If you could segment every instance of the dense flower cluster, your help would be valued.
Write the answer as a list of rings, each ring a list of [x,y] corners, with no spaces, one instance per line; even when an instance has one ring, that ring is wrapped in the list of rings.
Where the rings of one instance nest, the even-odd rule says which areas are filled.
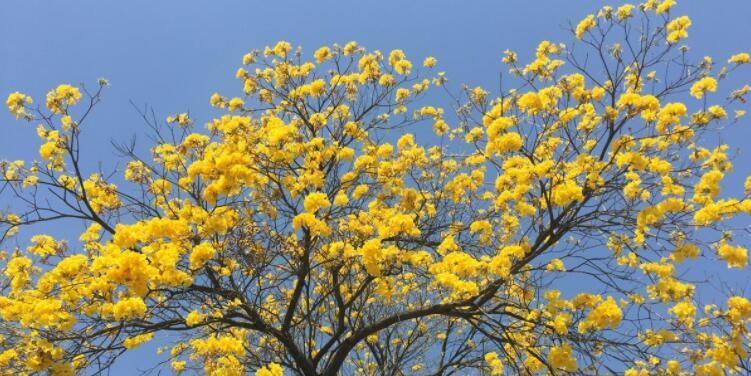
[[[733,374],[751,371],[748,360],[751,301],[733,290],[724,299],[703,304],[698,283],[686,272],[713,263],[747,272],[748,251],[727,220],[751,213],[751,179],[742,198],[725,196],[721,182],[733,171],[728,146],[708,143],[701,135],[718,130],[751,89],[737,89],[723,102],[715,95],[732,69],[749,61],[748,53],[734,54],[720,70],[708,58],[696,64],[686,63],[679,46],[692,22],[687,16],[673,17],[675,0],[650,1],[600,9],[571,28],[575,43],[595,48],[603,67],[589,67],[565,44],[542,41],[529,64],[520,64],[518,54],[506,50],[503,62],[520,87],[495,93],[481,87],[465,88],[452,112],[428,103],[427,92],[448,82],[432,56],[415,65],[404,51],[369,51],[354,42],[317,48],[310,59],[286,41],[245,55],[236,75],[242,86],[241,96],[210,95],[209,104],[221,113],[199,130],[186,112],[170,115],[164,124],[153,124],[155,144],[146,158],[127,148],[122,179],[84,171],[78,153],[85,117],[101,93],[88,93],[64,84],[47,93],[45,109],[31,110],[32,97],[15,92],[5,102],[13,116],[39,122],[40,160],[0,162],[5,191],[27,206],[0,216],[7,238],[23,227],[68,218],[86,223],[76,244],[43,234],[33,235],[26,246],[2,252],[0,289],[0,373],[27,374],[44,371],[64,376],[103,365],[123,351],[139,347],[167,332],[168,347],[159,350],[173,371],[217,375],[281,376],[287,368],[300,375],[373,374],[433,374],[476,371],[491,375],[621,371],[627,375]],[[647,25],[640,36],[613,33]],[[683,102],[679,93],[688,90],[693,99]],[[667,70],[679,76],[658,77]]]

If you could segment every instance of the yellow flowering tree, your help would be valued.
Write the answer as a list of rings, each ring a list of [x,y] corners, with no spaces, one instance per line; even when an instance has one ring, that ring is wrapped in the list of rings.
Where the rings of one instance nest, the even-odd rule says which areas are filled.
[[[432,56],[414,64],[403,51],[369,51],[355,43],[320,47],[310,56],[284,42],[245,55],[236,75],[243,85],[241,96],[211,95],[210,104],[224,113],[199,129],[185,112],[169,116],[164,124],[144,114],[154,134],[151,155],[140,155],[132,143],[117,146],[126,160],[117,175],[85,170],[80,136],[107,83],[101,79],[95,91],[63,84],[48,93],[42,106],[19,91],[8,95],[6,106],[15,117],[39,124],[39,161],[2,161],[2,192],[11,209],[0,216],[5,249],[0,266],[0,368],[3,374],[71,374],[104,371],[123,353],[154,340],[167,360],[160,366],[178,372],[218,375],[458,374],[722,374],[751,372],[748,353],[751,302],[739,293],[710,297],[689,270],[748,269],[748,254],[730,219],[751,214],[749,196],[730,198],[721,193],[722,180],[732,169],[728,146],[715,142],[720,128],[741,118],[749,87],[731,88],[724,85],[729,74],[750,60],[747,52],[716,64],[710,57],[693,63],[684,44],[692,20],[673,14],[674,0],[650,1],[603,8],[571,27],[570,45],[543,41],[527,64],[509,50],[502,59],[509,72],[499,93],[479,87],[452,93]],[[36,232],[58,223],[84,223],[80,238],[69,242]],[[436,87],[451,94],[446,109],[437,105]],[[31,231],[28,242],[13,240]]]

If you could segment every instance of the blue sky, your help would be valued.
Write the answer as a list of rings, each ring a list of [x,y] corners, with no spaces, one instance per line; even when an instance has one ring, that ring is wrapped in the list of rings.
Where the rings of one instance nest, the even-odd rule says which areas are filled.
[[[111,168],[115,163],[115,154],[108,141],[137,135],[145,143],[147,130],[128,101],[152,105],[161,119],[171,113],[189,111],[197,123],[204,123],[217,113],[208,106],[208,98],[214,91],[229,95],[240,95],[240,83],[233,78],[243,53],[283,40],[302,46],[309,56],[320,45],[354,40],[370,49],[402,49],[416,62],[431,54],[439,60],[438,70],[446,71],[453,88],[463,83],[496,88],[502,50],[507,49],[518,51],[522,60],[528,59],[541,39],[559,41],[563,25],[576,21],[606,4],[600,1],[524,0],[468,1],[428,0],[396,1],[220,1],[134,0],[117,2],[97,0],[73,1],[3,0],[0,9],[0,97],[17,90],[32,95],[39,103],[48,90],[60,83],[96,85],[97,78],[106,77],[111,84],[83,136],[85,154]],[[734,53],[751,50],[751,30],[748,26],[751,0],[683,0],[676,8],[677,13],[688,13],[694,21],[688,42],[694,54],[714,56],[716,61],[724,61]],[[0,159],[35,159],[38,144],[33,126],[13,119],[4,109],[0,114]],[[751,174],[751,155],[751,151],[737,155],[735,172],[728,181],[730,192],[739,192],[744,177]],[[751,124],[746,120],[727,129],[722,137],[733,147],[743,147],[751,134]],[[152,363],[155,357],[144,350],[128,357],[117,365],[113,374],[129,374],[134,366]],[[751,81],[751,70],[745,69],[731,81],[735,88]]]
[[[386,50],[401,48],[416,62],[431,54],[439,60],[438,70],[445,70],[454,88],[463,83],[495,88],[501,65],[500,58],[504,49],[516,50],[522,59],[528,59],[541,39],[558,40],[563,27],[607,3],[598,1],[537,0],[469,1],[427,0],[362,2],[310,1],[152,1],[138,0],[122,2],[92,0],[76,1],[4,0],[0,6],[0,93],[4,97],[10,92],[18,90],[31,95],[39,101],[49,89],[61,83],[96,85],[98,77],[106,77],[112,83],[83,136],[89,152],[106,160],[114,156],[108,141],[137,135],[144,139],[145,127],[128,101],[153,106],[160,117],[188,110],[200,125],[218,113],[208,106],[208,97],[216,91],[229,95],[240,95],[241,85],[233,76],[244,53],[283,40],[302,46],[309,55],[320,45],[354,40],[368,48]],[[747,26],[747,15],[751,13],[751,2],[744,0],[685,0],[677,6],[677,13],[688,13],[695,22],[690,30],[689,43],[694,53],[712,55],[719,62],[742,50],[751,50],[751,30]],[[0,111],[0,124],[6,137],[0,138],[0,158],[28,158],[36,156],[36,134],[28,124],[14,121],[8,111]],[[729,139],[750,134],[742,125],[728,130]],[[751,82],[751,72],[745,70],[735,75],[734,83]],[[751,162],[751,155],[740,157]]]

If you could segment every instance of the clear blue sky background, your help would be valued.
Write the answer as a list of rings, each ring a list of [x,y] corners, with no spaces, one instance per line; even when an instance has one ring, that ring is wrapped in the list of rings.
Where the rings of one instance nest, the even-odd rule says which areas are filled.
[[[161,119],[170,113],[190,111],[197,123],[202,124],[216,114],[208,105],[208,96],[217,91],[227,95],[239,95],[242,87],[233,75],[244,52],[283,40],[302,46],[309,55],[320,45],[354,40],[370,49],[402,48],[416,62],[429,55],[435,56],[455,87],[462,83],[496,88],[501,54],[504,49],[516,50],[524,61],[529,58],[538,42],[543,39],[558,41],[562,27],[570,21],[575,22],[607,3],[599,1],[527,0],[463,1],[433,0],[389,1],[188,1],[182,0],[76,1],[3,0],[0,9],[0,97],[17,90],[32,95],[39,104],[49,89],[60,83],[96,85],[97,77],[107,77],[111,85],[84,133],[85,155],[113,167],[115,155],[108,141],[137,135],[145,143],[146,127],[128,102],[153,105]],[[714,56],[720,63],[736,52],[751,50],[751,29],[747,20],[751,12],[751,0],[682,0],[675,12],[689,14],[694,21],[688,42],[695,54]],[[15,120],[4,108],[0,113],[0,159],[36,159],[38,143],[33,126]],[[155,363],[153,348],[125,357],[113,370],[114,375],[129,375],[136,368]],[[751,150],[737,156],[735,172],[728,181],[729,192],[738,193],[744,177],[751,174]],[[745,147],[751,135],[750,117],[726,130],[722,137],[734,147]],[[734,88],[751,81],[748,68],[730,81]]]

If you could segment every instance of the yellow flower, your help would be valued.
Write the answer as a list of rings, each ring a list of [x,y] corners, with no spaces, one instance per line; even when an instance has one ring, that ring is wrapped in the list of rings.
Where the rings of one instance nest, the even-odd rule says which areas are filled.
[[[412,66],[411,62],[405,59],[403,59],[394,64],[394,71],[399,74],[404,75],[409,75],[411,71]]]
[[[77,103],[81,97],[81,94],[78,88],[66,84],[62,84],[48,93],[46,99],[46,105],[48,109],[54,113],[60,114],[64,112],[68,107]]]
[[[11,113],[17,118],[24,117],[28,115],[25,110],[25,106],[32,103],[32,98],[26,95],[19,92],[14,92],[8,96],[6,101],[6,105]]]
[[[317,49],[314,53],[314,57],[318,63],[322,63],[327,60],[331,58],[332,56],[330,48],[326,46],[324,46]]]
[[[346,205],[349,201],[346,192],[342,191],[339,191],[336,195],[334,199],[333,204],[337,206],[341,206]]]
[[[745,320],[751,318],[751,302],[744,297],[736,296],[728,298],[727,303],[728,310],[727,314],[731,322],[735,324],[740,323],[740,320]]]
[[[497,137],[488,144],[488,152],[493,152],[501,154],[517,151],[521,149],[523,145],[523,141],[521,137],[518,133],[514,132],[509,132]]]
[[[201,243],[201,244],[194,246],[189,258],[190,264],[191,269],[195,270],[200,268],[204,266],[208,261],[216,255],[216,251],[212,245],[208,243]]]
[[[283,370],[281,366],[275,363],[271,363],[266,366],[262,367],[257,371],[256,370],[255,376],[283,376]]]
[[[690,90],[690,94],[697,99],[701,99],[705,93],[710,92],[715,92],[717,89],[717,82],[714,78],[710,77],[704,77],[693,84]]]
[[[634,7],[636,7],[632,4],[625,4],[616,9],[616,16],[619,21],[623,21],[631,17],[632,17]]]
[[[182,113],[170,116],[166,117],[166,122],[169,123],[177,123],[179,127],[186,127],[191,125],[192,121],[189,117],[187,113]]]
[[[682,16],[673,20],[667,24],[668,35],[667,36],[667,42],[671,44],[676,43],[682,39],[688,37],[687,29],[691,26],[692,22],[688,16]]]
[[[594,15],[590,14],[577,24],[575,31],[575,34],[578,39],[582,39],[585,33],[593,28],[597,25]]]
[[[583,189],[575,181],[571,180],[566,180],[561,183],[557,185],[553,188],[552,195],[552,200],[555,205],[563,207],[575,201],[581,200],[584,198],[583,193]]]
[[[298,230],[304,227],[311,231],[311,235],[328,235],[331,231],[329,227],[325,222],[320,220],[316,218],[314,214],[310,213],[303,213],[294,217],[292,223],[294,229]]]
[[[531,115],[537,114],[539,112],[543,109],[543,103],[537,93],[532,92],[528,92],[523,95],[518,99],[517,104],[520,110],[528,112]]]
[[[26,257],[17,256],[10,259],[6,265],[4,275],[10,279],[10,283],[12,291],[18,291],[24,287],[31,280],[32,264],[32,260]]]
[[[748,263],[748,253],[747,249],[739,246],[734,246],[724,243],[720,245],[717,251],[720,257],[727,262],[728,268],[745,268]]]
[[[689,328],[693,327],[694,322],[696,314],[696,307],[690,302],[684,301],[674,305],[673,307],[669,309],[669,312],[675,316],[680,324],[682,324]]]
[[[623,316],[620,308],[612,297],[609,296],[607,299],[595,307],[579,325],[579,332],[584,333],[591,330],[603,330],[607,328],[614,329],[619,325]]]
[[[566,343],[560,346],[556,346],[552,347],[548,355],[548,361],[553,368],[569,372],[575,372],[578,368],[576,359],[572,356],[572,350],[569,344]]]
[[[132,297],[128,298],[122,299],[115,304],[112,311],[114,319],[118,321],[127,321],[143,317],[147,310],[147,308],[143,300],[138,297]]]
[[[273,53],[277,56],[283,58],[287,57],[288,52],[292,49],[291,44],[285,41],[280,41],[274,46],[273,51]]]
[[[296,130],[294,126],[290,125],[285,125],[283,121],[277,117],[274,116],[267,119],[265,129],[268,140],[270,145],[274,146],[286,141],[295,134]]]
[[[405,58],[405,53],[401,50],[397,49],[390,51],[388,61],[390,65],[394,66],[397,62]]]
[[[55,255],[59,253],[62,249],[61,245],[54,240],[51,236],[45,235],[36,235],[31,238],[32,245],[27,248],[27,251],[31,253],[39,256],[44,257]]]
[[[205,316],[196,311],[192,311],[185,317],[185,322],[187,326],[195,326],[199,324],[204,321]]]
[[[210,98],[210,104],[213,108],[214,107],[222,108],[226,106],[226,99],[221,96],[220,94],[216,93],[214,93]]]
[[[251,53],[246,53],[248,54],[243,55],[242,62],[242,64],[246,65],[253,64],[255,60],[255,56]]]
[[[241,109],[244,105],[244,101],[240,98],[232,98],[229,102],[228,107],[230,111],[236,111]]]
[[[349,42],[344,46],[342,50],[344,55],[347,56],[352,55],[356,51],[358,50],[358,46],[356,42],[354,41],[350,41],[352,42]]]
[[[485,354],[484,358],[486,362],[487,362],[491,369],[490,375],[503,375],[503,364],[501,360],[496,352],[490,352]]]
[[[504,56],[501,61],[505,64],[510,64],[508,65],[515,63],[517,60],[517,54],[513,51],[506,49],[508,50],[504,50]]]
[[[566,271],[565,266],[562,260],[558,258],[551,260],[546,266],[546,270],[553,271]]]
[[[401,50],[394,50],[390,52],[388,62],[393,67],[395,72],[399,74],[406,75],[410,73],[412,66],[411,62],[405,58],[405,53]]]
[[[132,349],[146,342],[150,341],[153,337],[153,333],[146,333],[127,338],[123,342],[123,346],[127,349]]]
[[[739,64],[746,64],[750,62],[751,62],[751,55],[748,53],[740,53],[732,56],[731,57],[728,61],[728,63],[741,65]]]
[[[431,56],[424,59],[423,64],[424,67],[431,68],[435,66],[437,62],[436,58],[435,58]]]
[[[656,13],[659,14],[665,13],[669,11],[674,5],[675,7],[676,1],[674,0],[663,0],[663,2],[658,5],[655,10]]]
[[[303,205],[306,212],[311,213],[316,213],[319,209],[329,207],[331,204],[326,194],[321,192],[314,192],[309,194],[305,197]]]
[[[183,371],[185,369],[186,363],[185,361],[178,361],[176,360],[171,362],[171,367],[175,372],[179,373]]]

